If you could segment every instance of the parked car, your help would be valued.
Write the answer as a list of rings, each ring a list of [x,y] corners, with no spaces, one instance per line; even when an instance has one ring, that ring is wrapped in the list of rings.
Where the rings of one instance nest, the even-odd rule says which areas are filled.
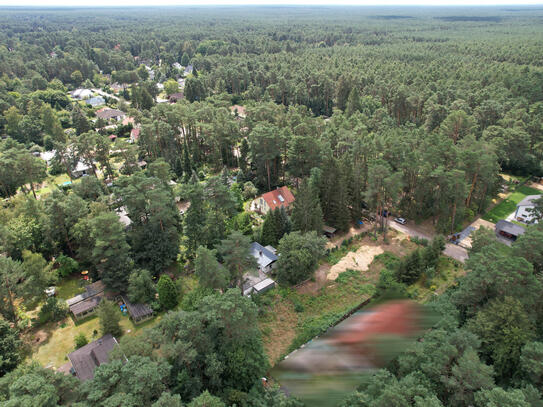
[[[394,217],[394,221],[400,224],[405,225],[407,221],[406,220],[406,219],[400,217],[396,217],[395,219]]]
[[[46,295],[49,297],[55,296],[56,294],[56,287],[52,286],[44,290]]]

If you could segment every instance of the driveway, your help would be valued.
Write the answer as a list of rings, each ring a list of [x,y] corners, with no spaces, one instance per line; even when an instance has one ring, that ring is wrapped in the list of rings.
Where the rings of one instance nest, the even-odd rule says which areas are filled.
[[[430,240],[434,237],[430,235],[427,232],[419,230],[416,225],[409,221],[404,225],[399,224],[392,219],[389,221],[389,225],[391,228],[401,232],[411,237],[417,237],[417,238]],[[444,255],[452,258],[460,262],[464,263],[469,257],[468,252],[465,248],[459,246],[451,243],[446,243],[445,248],[443,252]]]

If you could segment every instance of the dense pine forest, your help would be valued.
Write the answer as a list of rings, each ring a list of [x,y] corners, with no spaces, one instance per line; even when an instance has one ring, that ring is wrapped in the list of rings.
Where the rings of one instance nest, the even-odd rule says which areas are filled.
[[[268,372],[290,351],[337,322],[353,305],[398,295],[421,303],[436,316],[433,326],[390,362],[362,374],[357,388],[345,393],[339,406],[496,407],[543,407],[543,200],[534,198],[533,223],[526,225],[512,218],[522,230],[507,246],[489,229],[474,231],[466,262],[447,253],[446,243],[480,217],[495,223],[511,213],[525,196],[535,196],[543,170],[543,9],[532,7],[471,8],[269,7],[103,8],[3,8],[0,13],[0,406],[239,406],[312,406],[281,387]],[[348,270],[332,283],[320,283],[319,272],[362,244],[384,247],[366,270]],[[112,334],[118,342],[106,363],[98,363],[90,380],[82,380],[72,357],[65,356]],[[101,281],[106,288],[94,315],[80,320],[69,299],[89,292],[87,283]],[[407,238],[389,225],[391,215],[431,230],[431,240]],[[117,303],[145,305],[153,319],[138,326]],[[291,335],[280,351],[273,351],[273,338],[284,333],[285,306],[296,316]],[[244,295],[253,276],[272,277],[275,287],[263,294]],[[261,208],[268,193],[273,195],[269,210]],[[62,373],[58,357],[73,369]],[[263,253],[275,264],[262,266]],[[309,294],[303,290],[313,284],[319,287]]]

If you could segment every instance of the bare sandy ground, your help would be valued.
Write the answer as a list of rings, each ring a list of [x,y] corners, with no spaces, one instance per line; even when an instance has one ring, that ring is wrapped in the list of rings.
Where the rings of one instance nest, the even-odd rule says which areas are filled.
[[[380,246],[373,246],[363,245],[354,252],[349,252],[336,264],[331,267],[326,278],[329,280],[336,280],[339,274],[350,269],[352,270],[367,271],[375,256],[376,256],[384,252]]]

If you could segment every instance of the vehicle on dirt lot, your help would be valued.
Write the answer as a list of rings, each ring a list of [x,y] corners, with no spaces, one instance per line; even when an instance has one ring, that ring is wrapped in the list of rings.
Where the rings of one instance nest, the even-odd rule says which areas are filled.
[[[397,217],[393,220],[396,222],[400,224],[405,225],[407,221],[406,220],[406,219],[399,217]]]

